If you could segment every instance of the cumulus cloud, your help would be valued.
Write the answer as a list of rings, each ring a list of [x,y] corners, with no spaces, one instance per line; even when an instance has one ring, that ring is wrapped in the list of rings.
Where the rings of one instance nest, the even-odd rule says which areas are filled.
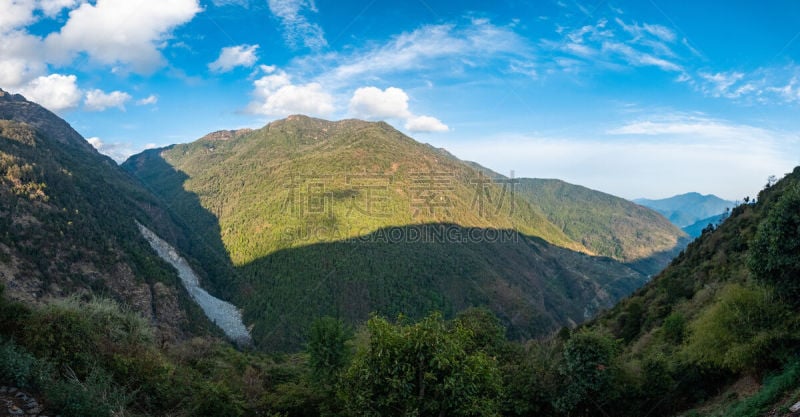
[[[217,60],[209,64],[208,67],[211,71],[221,73],[230,71],[237,67],[251,67],[257,62],[258,58],[256,54],[259,45],[249,45],[245,44],[236,46],[228,47],[223,48]]]
[[[266,74],[254,82],[254,90],[253,94],[255,98],[250,104],[247,109],[250,113],[276,117],[282,117],[294,114],[302,114],[320,116],[327,116],[333,113],[335,109],[333,96],[324,90],[321,84],[315,82],[303,84],[293,84],[289,75],[284,70],[277,70],[273,67],[262,66],[262,69]]]
[[[37,103],[54,112],[60,112],[72,109],[78,106],[83,95],[81,90],[77,87],[77,77],[73,75],[52,74],[48,76],[41,76],[36,78],[17,91],[22,94],[28,99]]]
[[[70,12],[68,20],[58,33],[50,34],[46,39],[48,53],[64,62],[68,62],[75,54],[86,53],[91,61],[106,65],[130,65],[133,71],[143,73],[152,71],[163,63],[163,58],[160,52],[173,29],[189,21],[202,10],[197,0],[140,0],[135,2],[127,0],[99,0],[94,4],[87,2]]]
[[[368,120],[381,120],[391,118],[396,118],[405,119],[411,117],[411,113],[408,109],[408,96],[401,88],[390,87],[384,90],[381,90],[375,87],[362,87],[355,91],[349,103],[349,110],[352,115],[356,117]]]
[[[280,20],[284,31],[284,36],[288,45],[292,47],[297,47],[300,42],[304,46],[313,50],[319,50],[327,45],[323,30],[319,25],[310,22],[304,14],[305,11],[315,12],[317,11],[313,0],[268,0],[269,10]]]
[[[67,9],[71,9],[76,7],[82,3],[86,0],[38,0],[38,6],[42,11],[44,15],[51,18],[57,16],[62,10]]]
[[[147,97],[136,101],[136,105],[140,106],[149,105],[154,105],[158,103],[158,97],[155,95],[151,95]]]
[[[44,75],[47,69],[42,52],[40,39],[21,31],[13,31],[5,33],[0,32],[0,85],[8,89],[18,88],[37,77]]]
[[[12,0],[13,1],[4,1],[2,13],[0,13],[0,34],[26,25],[33,22],[35,19],[33,13],[36,5],[34,0]]]
[[[412,132],[445,132],[449,130],[449,127],[436,118],[431,116],[416,116],[409,118],[405,125],[406,129]]]
[[[109,108],[117,108],[120,110],[125,111],[125,103],[131,99],[132,97],[127,93],[119,91],[114,91],[110,93],[107,93],[99,89],[94,89],[87,92],[84,102],[84,107],[90,111],[103,111]]]
[[[383,90],[371,86],[357,89],[354,93],[349,104],[349,112],[353,116],[369,120],[375,120],[396,119],[405,120],[405,128],[412,132],[444,132],[450,129],[439,120],[430,116],[416,116],[410,112],[408,104],[409,97],[404,90],[394,87],[390,87]]]

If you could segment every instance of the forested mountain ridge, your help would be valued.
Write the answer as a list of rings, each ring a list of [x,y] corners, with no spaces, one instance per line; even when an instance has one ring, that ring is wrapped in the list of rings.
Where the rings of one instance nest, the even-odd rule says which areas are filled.
[[[135,220],[145,223],[171,238],[186,239],[183,229],[176,225],[171,215],[161,207],[157,199],[107,157],[101,155],[61,118],[19,95],[11,95],[0,90],[0,240],[0,283],[5,284],[7,294],[16,299],[37,302],[52,297],[60,298],[74,294],[105,294],[123,302],[164,328],[163,337],[186,337],[188,330],[202,332],[209,326],[185,295],[172,269],[155,256],[139,234]]]
[[[578,323],[638,286],[667,262],[663,257],[636,271],[623,264],[674,250],[682,243],[683,234],[655,213],[604,194],[601,202],[591,201],[593,190],[563,202],[524,188],[527,180],[502,177],[476,164],[465,163],[444,150],[416,142],[387,124],[350,120],[333,122],[301,116],[291,116],[254,131],[216,133],[191,143],[150,150],[130,158],[122,166],[142,181],[213,246],[229,256],[237,272],[221,290],[244,308],[246,320],[255,323],[254,336],[270,346],[279,346],[287,340],[294,345],[303,340],[313,317],[334,314],[353,324],[365,320],[373,310],[391,316],[401,312],[416,317],[436,309],[451,315],[471,305],[488,305],[519,338],[541,335],[560,325]],[[593,222],[589,208],[567,224],[555,225],[541,207],[548,207],[553,215],[556,205],[592,206],[610,219],[599,225],[597,234],[606,246],[575,238],[581,233],[569,228]],[[627,229],[610,227],[633,219],[639,222]],[[446,236],[436,242],[437,231],[453,232],[456,242]],[[423,235],[423,241],[409,242],[406,237]],[[651,250],[629,249],[649,242]],[[508,241],[497,243],[498,234]],[[354,293],[358,302],[348,301]],[[629,236],[613,236],[622,231]]]

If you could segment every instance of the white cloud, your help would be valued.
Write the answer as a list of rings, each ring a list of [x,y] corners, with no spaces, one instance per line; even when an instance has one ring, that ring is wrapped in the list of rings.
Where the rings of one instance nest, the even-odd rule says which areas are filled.
[[[41,9],[44,15],[51,18],[57,16],[62,10],[67,9],[72,9],[80,4],[85,2],[85,0],[38,0],[38,8]]]
[[[349,103],[349,110],[352,115],[356,117],[368,120],[383,120],[389,118],[396,118],[405,119],[411,117],[411,113],[408,109],[408,95],[400,88],[392,87],[382,90],[375,87],[362,87],[355,91]]]
[[[627,64],[640,67],[647,66],[654,66],[665,71],[674,71],[679,72],[683,71],[681,66],[665,59],[657,57],[645,52],[633,48],[626,44],[615,42],[607,42],[602,45],[602,50],[614,53],[620,56]]]
[[[331,66],[331,70],[322,73],[318,77],[325,85],[340,86],[365,77],[375,78],[385,74],[432,69],[439,71],[446,70],[458,74],[464,67],[477,66],[505,57],[528,60],[531,53],[530,48],[525,41],[510,28],[494,25],[484,20],[475,20],[466,26],[458,26],[450,24],[424,26],[411,32],[402,33],[384,44],[372,47],[349,55],[334,54],[297,61],[300,66],[312,70],[319,67],[321,61]]]
[[[260,45],[245,45],[236,46],[223,48],[217,60],[209,64],[208,67],[211,71],[221,73],[230,71],[235,68],[240,66],[245,67],[252,67],[257,62],[258,58],[256,52]]]
[[[6,33],[0,32],[0,85],[7,89],[13,89],[18,88],[37,77],[45,74],[47,69],[42,52],[40,39],[21,31],[14,31]]]
[[[439,120],[430,116],[416,116],[410,112],[408,104],[409,97],[401,88],[389,87],[384,90],[374,87],[362,87],[355,91],[349,103],[349,111],[351,115],[368,120],[400,119],[405,121],[405,129],[414,132],[444,132],[450,129]]]
[[[130,156],[141,151],[134,148],[132,144],[120,142],[108,143],[105,142],[98,137],[91,137],[86,139],[97,151],[112,158],[118,163],[122,163]]]
[[[158,96],[154,95],[151,95],[147,97],[136,101],[136,105],[140,106],[149,105],[154,105],[158,103]]]
[[[676,135],[701,138],[727,138],[731,140],[757,140],[771,137],[775,134],[767,130],[746,125],[739,125],[728,122],[700,116],[669,115],[647,120],[634,121],[606,132],[612,135],[642,135],[646,136],[667,135]]]
[[[621,30],[609,27],[607,19],[600,19],[595,25],[587,25],[571,30],[560,28],[557,32],[562,35],[560,40],[545,40],[540,43],[547,49],[583,59],[582,65],[594,64],[605,70],[620,71],[630,67],[655,67],[667,72],[685,72],[672,48],[677,38],[672,29],[659,25],[645,23],[641,25],[637,23],[627,24],[620,18],[615,18],[616,23]],[[549,58],[561,69],[564,56],[556,56]],[[577,65],[569,65],[570,72],[576,72]]]
[[[0,13],[0,34],[25,26],[35,21],[34,12],[36,5],[35,0],[4,0],[2,8],[2,13]]]
[[[125,103],[131,99],[132,97],[127,93],[119,91],[114,91],[110,93],[107,93],[99,89],[94,89],[87,92],[84,102],[84,107],[90,111],[103,111],[109,108],[117,108],[120,110],[125,111]]]
[[[416,116],[409,118],[405,125],[406,129],[412,132],[448,132],[449,127],[436,118],[429,116]]]
[[[77,77],[73,75],[52,74],[48,76],[41,76],[33,80],[17,91],[22,94],[28,99],[37,103],[54,112],[59,112],[71,109],[77,107],[83,95],[77,84]]]
[[[268,0],[268,4],[271,12],[280,20],[284,30],[284,36],[287,43],[292,47],[297,47],[302,42],[303,46],[313,50],[319,50],[327,45],[323,30],[319,25],[309,22],[302,12],[306,11],[315,12],[317,11],[313,0]]]
[[[272,67],[261,66],[268,73],[254,82],[254,94],[255,98],[248,107],[248,111],[255,114],[277,117],[282,117],[294,114],[302,114],[316,116],[327,116],[333,113],[335,109],[333,96],[324,90],[321,84],[315,82],[304,84],[293,84],[289,75],[281,70],[276,70]]]
[[[98,0],[95,4],[85,3],[70,12],[68,21],[60,31],[49,35],[46,39],[47,52],[62,63],[67,62],[77,53],[86,53],[92,61],[106,65],[130,65],[135,72],[144,73],[150,72],[163,63],[163,58],[159,50],[163,48],[173,29],[189,21],[202,10],[197,0],[141,0],[137,1],[121,0]]]
[[[673,42],[676,40],[676,36],[675,32],[665,26],[654,24],[646,24],[640,25],[634,22],[633,24],[627,25],[621,18],[614,19],[625,31],[634,36],[637,40],[645,36],[651,35],[665,42]]]
[[[735,90],[731,90],[731,87],[744,78],[744,74],[740,72],[732,72],[728,73],[720,72],[713,74],[702,72],[698,74],[706,83],[703,89],[705,93],[714,97],[721,97],[734,98],[742,95]]]

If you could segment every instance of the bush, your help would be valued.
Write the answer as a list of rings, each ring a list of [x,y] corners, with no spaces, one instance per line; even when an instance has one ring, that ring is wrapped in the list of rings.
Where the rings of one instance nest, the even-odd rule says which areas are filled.
[[[770,291],[762,287],[747,288],[733,283],[722,290],[718,300],[699,315],[689,326],[691,332],[686,349],[689,356],[695,363],[706,364],[734,371],[753,370],[763,363],[770,360],[768,349],[786,336],[786,326],[784,322],[787,314],[785,305],[775,301]]]
[[[37,387],[44,380],[46,373],[46,368],[31,354],[10,341],[4,341],[0,337],[0,382],[7,383],[22,388],[26,388]]]
[[[433,314],[416,324],[392,324],[381,318],[372,318],[367,325],[370,335],[369,346],[359,350],[352,364],[345,374],[340,396],[345,402],[345,407],[350,415],[367,417],[388,416],[497,416],[502,389],[500,376],[496,361],[482,352],[469,352],[467,347],[475,345],[470,332],[457,323],[450,327],[439,314]]]
[[[121,388],[115,385],[110,375],[100,369],[95,368],[90,371],[88,376],[83,382],[68,368],[66,379],[51,382],[45,390],[45,394],[50,403],[65,417],[96,417],[119,416],[125,415],[125,408],[130,402],[132,397]]]

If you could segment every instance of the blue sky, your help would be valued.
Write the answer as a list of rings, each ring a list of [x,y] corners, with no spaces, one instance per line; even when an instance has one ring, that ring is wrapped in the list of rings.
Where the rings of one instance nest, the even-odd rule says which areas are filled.
[[[447,148],[456,155],[517,176],[559,178],[624,197],[664,197],[693,190],[735,200],[758,192],[770,174],[780,176],[800,163],[800,3],[790,0],[764,2],[588,1],[560,0],[526,1],[349,0],[0,0],[0,88],[25,95],[63,116],[99,150],[119,160],[145,148],[192,141],[214,130],[259,126],[291,114],[306,114],[333,120],[353,117],[386,121],[420,141]]]

